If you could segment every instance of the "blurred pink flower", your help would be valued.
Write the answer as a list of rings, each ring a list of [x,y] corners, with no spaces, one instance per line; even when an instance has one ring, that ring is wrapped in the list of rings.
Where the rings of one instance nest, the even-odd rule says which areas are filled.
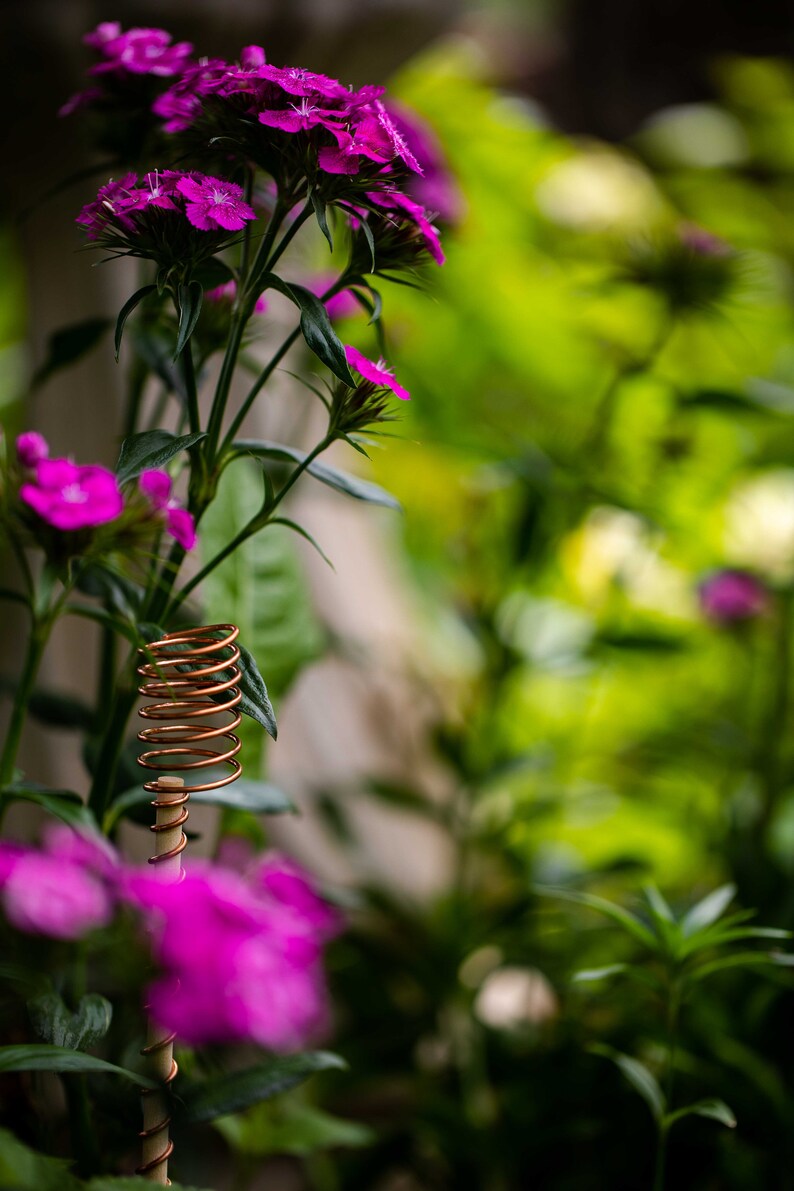
[[[205,300],[213,302],[233,302],[237,293],[237,285],[236,281],[232,279],[225,283],[212,289],[206,291],[204,295]],[[254,312],[260,314],[265,313],[267,309],[267,301],[264,296],[260,296],[255,303]]]
[[[78,465],[65,458],[40,460],[37,464],[33,480],[20,486],[20,498],[45,521],[59,530],[70,531],[97,526],[115,520],[123,511],[123,499],[114,474],[98,465]]]
[[[109,72],[171,76],[179,73],[186,65],[193,48],[192,43],[184,42],[172,44],[172,36],[164,30],[156,28],[132,28],[123,33],[119,22],[101,22],[93,32],[85,35],[83,41],[106,59],[92,67],[89,73],[96,75]]]
[[[769,592],[762,582],[750,573],[737,569],[725,569],[711,575],[699,586],[699,597],[702,610],[709,619],[720,624],[730,624],[753,619],[765,610],[769,601]]]
[[[47,829],[43,851],[6,842],[0,843],[0,895],[7,920],[20,930],[59,939],[74,940],[108,923],[113,916],[115,905],[114,879],[117,863],[113,849],[104,841],[80,834],[63,825],[52,825]]]
[[[49,447],[42,435],[34,431],[29,431],[19,435],[16,440],[16,450],[19,461],[25,468],[33,468],[40,461],[47,458],[49,454]]]
[[[149,874],[131,873],[124,882],[128,899],[149,914],[154,953],[163,970],[161,976],[148,991],[148,1004],[156,1020],[189,1044],[248,1040],[277,1051],[288,1052],[320,1039],[328,1027],[329,1013],[321,961],[321,942],[339,929],[339,921],[312,891],[309,878],[291,863],[271,858],[247,876],[208,863],[194,862],[181,883],[166,883]],[[264,882],[278,880],[279,870],[286,884],[277,896]]]
[[[166,530],[186,551],[193,549],[197,540],[194,517],[171,498],[172,479],[165,471],[154,469],[144,470],[139,479],[139,487],[150,503],[154,511],[164,513]]]

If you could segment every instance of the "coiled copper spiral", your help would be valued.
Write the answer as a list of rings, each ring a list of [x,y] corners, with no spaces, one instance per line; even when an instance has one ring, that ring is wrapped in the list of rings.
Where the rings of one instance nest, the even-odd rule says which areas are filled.
[[[188,818],[187,803],[191,793],[221,788],[237,779],[243,770],[236,757],[242,745],[235,731],[240,723],[240,651],[235,642],[240,630],[227,623],[172,632],[140,651],[144,659],[136,670],[142,681],[138,691],[144,698],[156,700],[139,709],[139,716],[153,722],[138,733],[138,740],[151,747],[137,758],[145,769],[171,772],[177,775],[224,764],[228,770],[215,780],[186,785],[180,776],[147,781],[143,789],[154,794],[156,848],[148,863],[163,866],[163,875],[179,881],[185,876],[179,859],[188,841],[182,827]],[[163,1185],[171,1185],[166,1166],[175,1146],[168,1136],[171,1119],[168,1104],[168,1089],[179,1070],[173,1055],[174,1033],[162,1034],[150,1021],[148,1041],[141,1053],[149,1058],[160,1086],[144,1090],[144,1128],[140,1132],[145,1156],[136,1173]],[[165,833],[179,829],[179,838],[175,845]],[[226,716],[220,725],[207,719]]]
[[[188,819],[187,802],[191,793],[221,788],[240,777],[242,767],[236,758],[242,744],[235,731],[241,722],[241,714],[237,709],[242,697],[238,684],[240,651],[235,642],[240,630],[235,626],[226,624],[180,630],[166,635],[140,652],[145,658],[137,670],[143,681],[138,689],[142,697],[159,700],[139,709],[139,716],[154,723],[140,731],[137,738],[145,744],[157,746],[142,753],[137,760],[146,769],[182,773],[225,764],[229,770],[218,779],[185,786],[181,800],[167,802],[168,806],[183,805],[179,826]],[[187,841],[183,831],[177,847],[149,858],[155,864],[172,858],[184,849]],[[220,713],[232,716],[219,726],[199,722]],[[157,780],[144,783],[144,789],[157,795],[160,791]],[[177,820],[164,825],[153,825],[154,832],[177,827]],[[156,797],[152,804],[157,809],[167,804]],[[201,747],[209,743],[218,745],[225,741],[229,747]]]

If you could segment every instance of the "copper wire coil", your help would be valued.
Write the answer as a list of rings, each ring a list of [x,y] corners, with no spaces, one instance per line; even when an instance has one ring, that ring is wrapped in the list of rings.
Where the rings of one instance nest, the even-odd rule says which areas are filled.
[[[140,717],[151,722],[137,734],[140,741],[150,747],[137,758],[143,768],[157,771],[158,777],[145,783],[143,788],[155,795],[152,805],[156,810],[180,810],[178,815],[150,827],[156,833],[182,828],[188,818],[187,804],[191,793],[221,788],[238,779],[243,769],[237,758],[242,743],[235,733],[242,720],[238,707],[243,696],[240,690],[240,651],[235,642],[240,630],[236,626],[225,624],[181,630],[167,634],[140,651],[143,660],[136,671],[142,681],[138,691],[145,699],[154,700],[139,709]],[[167,790],[159,784],[159,775],[169,772],[179,777],[221,764],[227,771],[215,780],[186,784],[179,790]],[[170,1138],[155,1157],[137,1168],[136,1173],[146,1176],[169,1161],[174,1148]],[[150,864],[160,864],[182,854],[188,840],[182,829],[178,843],[171,850],[159,851],[148,859]],[[139,1133],[143,1140],[168,1131],[172,1117],[165,1111],[161,1119]],[[178,1073],[178,1065],[172,1057],[170,1071],[158,1088],[142,1090],[144,1096],[164,1093]],[[177,1034],[173,1033],[145,1047],[141,1053],[148,1057],[172,1045]],[[220,725],[200,721],[219,716],[226,718]],[[177,879],[185,878],[183,870]]]
[[[175,631],[141,651],[145,659],[136,671],[143,680],[138,689],[143,698],[160,700],[140,708],[139,716],[155,722],[141,731],[137,736],[142,743],[158,746],[141,753],[138,762],[147,769],[183,774],[222,764],[229,770],[216,780],[185,785],[186,794],[220,788],[234,781],[243,770],[236,758],[242,744],[235,731],[243,718],[237,709],[242,697],[238,684],[241,673],[239,666],[240,650],[234,643],[239,633],[237,626],[225,624]],[[226,723],[216,726],[195,722],[220,713],[230,716]],[[157,781],[145,783],[144,789],[157,794]],[[228,747],[201,747],[220,745],[227,742]]]

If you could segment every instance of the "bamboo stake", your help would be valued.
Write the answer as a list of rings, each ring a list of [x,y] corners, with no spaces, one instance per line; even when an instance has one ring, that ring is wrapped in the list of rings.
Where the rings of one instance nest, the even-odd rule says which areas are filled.
[[[137,1172],[150,1182],[161,1185],[170,1185],[168,1174],[168,1161],[174,1145],[169,1139],[170,1114],[166,1089],[176,1072],[173,1057],[173,1034],[159,1027],[149,1019],[145,1052],[149,1057],[151,1075],[163,1088],[142,1095],[143,1120],[142,1141],[142,1162]],[[184,794],[184,780],[178,777],[162,776],[157,781],[156,802],[166,804],[157,806],[155,826],[151,829],[155,832],[155,854],[151,860],[160,879],[172,882],[178,881],[182,875],[181,855]]]

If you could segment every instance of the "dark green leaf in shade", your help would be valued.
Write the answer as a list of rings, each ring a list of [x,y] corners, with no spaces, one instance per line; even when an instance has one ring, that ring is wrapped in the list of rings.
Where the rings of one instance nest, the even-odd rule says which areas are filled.
[[[159,429],[137,433],[126,438],[122,444],[116,470],[118,481],[123,484],[137,477],[144,470],[162,468],[173,458],[182,451],[188,449],[207,436],[205,432],[198,432],[177,436],[167,431]]]
[[[666,1103],[664,1095],[658,1082],[645,1065],[633,1058],[605,1045],[594,1044],[588,1048],[593,1053],[610,1059],[619,1069],[630,1084],[646,1103],[656,1121],[661,1122],[665,1116]]]
[[[99,1041],[108,1031],[112,1016],[112,1005],[106,998],[98,994],[88,994],[82,997],[75,1013],[70,1012],[59,994],[53,991],[34,998],[27,1005],[29,1018],[38,1037],[47,1043],[72,1050],[84,1050]]]
[[[190,803],[216,806],[233,810],[242,810],[254,814],[271,814],[296,813],[296,807],[283,791],[268,782],[245,778],[241,778],[229,785],[215,790],[194,792],[190,798]],[[139,787],[133,787],[115,800],[109,810],[105,819],[104,828],[107,833],[117,820],[131,807],[151,802],[152,794]]]
[[[261,675],[256,661],[251,652],[237,642],[241,654],[239,664],[241,676],[239,685],[242,697],[239,707],[240,711],[252,718],[263,727],[275,741],[277,734],[277,727],[275,715],[270,701],[265,683]]]
[[[598,896],[568,889],[548,886],[535,886],[534,891],[541,896],[561,899],[588,907],[608,917],[636,939],[655,951],[659,949],[659,942],[655,935],[635,916],[618,905]]]
[[[70,1161],[45,1155],[27,1146],[8,1130],[0,1129],[0,1186],[5,1191],[78,1191],[82,1185],[69,1171]]]
[[[137,1084],[152,1087],[156,1086],[154,1081],[138,1073],[76,1050],[45,1044],[26,1044],[0,1047],[0,1073],[27,1071],[47,1071],[63,1073],[70,1073],[74,1072],[116,1074]]]
[[[288,1097],[277,1101],[269,1101],[255,1106],[243,1113],[218,1119],[215,1126],[235,1152],[262,1158],[269,1154],[291,1154],[297,1156],[306,1156],[319,1150],[342,1147],[358,1147],[372,1144],[376,1136],[371,1129],[356,1122],[337,1117],[294,1098]]]
[[[201,311],[204,290],[201,284],[195,280],[186,285],[180,285],[178,289],[179,318],[178,329],[178,336],[173,359],[177,359],[191,338]]]
[[[310,197],[318,225],[329,245],[330,251],[333,252],[333,238],[328,223],[326,205],[315,188],[311,188]]]
[[[179,1120],[192,1123],[203,1123],[231,1113],[240,1111],[300,1084],[315,1072],[331,1069],[343,1069],[347,1066],[342,1058],[330,1052],[309,1052],[300,1054],[270,1059],[253,1067],[219,1076],[181,1090],[180,1095],[182,1103],[179,1113]]]
[[[205,291],[218,288],[235,279],[235,275],[232,269],[217,257],[211,257],[206,259],[193,269],[192,276],[193,280],[199,283]]]
[[[49,338],[46,358],[34,375],[31,384],[34,389],[40,386],[56,372],[80,359],[96,345],[112,324],[112,320],[104,318],[91,318],[55,331]]]
[[[714,1120],[731,1129],[735,1128],[737,1124],[734,1114],[724,1101],[717,1099],[705,1099],[668,1114],[665,1123],[669,1126],[681,1119],[692,1115]]]
[[[128,318],[141,301],[157,289],[156,285],[151,284],[142,287],[133,294],[121,308],[117,319],[114,338],[115,356],[117,362],[119,358],[120,348],[125,324]]]
[[[39,806],[50,814],[78,830],[98,831],[98,826],[93,815],[76,792],[65,790],[51,789],[33,782],[15,782],[0,789],[0,805],[20,801],[30,802]]]

